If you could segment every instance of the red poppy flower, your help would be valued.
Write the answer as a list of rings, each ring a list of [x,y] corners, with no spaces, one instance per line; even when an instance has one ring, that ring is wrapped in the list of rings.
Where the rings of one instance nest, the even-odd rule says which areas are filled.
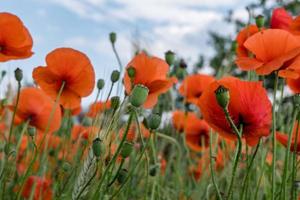
[[[47,142],[47,149],[51,149],[55,150],[56,149],[62,144],[61,139],[61,137],[51,134],[53,135],[47,135],[44,139],[44,135],[40,133],[41,134],[37,134],[36,141],[37,146],[43,145],[41,147],[42,150],[46,149],[45,148],[46,140]]]
[[[293,151],[295,151],[294,147],[295,143],[296,142],[297,147],[296,152],[300,152],[300,131],[299,122],[296,122],[294,126],[294,128],[292,134],[290,150]],[[288,135],[283,133],[277,132],[276,134],[276,138],[280,143],[286,147],[288,146]],[[297,142],[296,140],[295,142],[296,137],[297,135]],[[297,131],[298,128],[298,133]]]
[[[198,152],[208,147],[209,145],[209,129],[210,129],[208,125],[204,120],[198,119],[195,121],[190,121],[187,123],[185,135],[186,137],[186,143],[188,147],[194,151]]]
[[[190,75],[185,78],[182,83],[179,89],[179,93],[187,99],[185,100],[189,103],[197,104],[198,100],[198,99],[201,95],[203,91],[209,84],[215,80],[213,76],[202,74],[193,74],[195,75]]]
[[[131,142],[135,140],[140,137],[139,135],[138,128],[136,124],[132,124],[130,127],[128,132],[127,135],[126,139]],[[150,132],[141,122],[140,125],[140,130],[142,134],[143,137],[145,138],[149,138],[150,134]],[[120,136],[119,134],[120,139],[122,138],[125,130],[124,128],[122,130],[121,128]]]
[[[286,82],[288,86],[292,91],[294,93],[300,93],[300,76],[296,79],[291,78],[287,78],[286,81]],[[300,75],[300,71],[300,70],[298,71],[297,71]]]
[[[35,127],[39,130],[43,132],[45,131],[48,124],[51,119],[51,112],[55,104],[44,92],[37,88],[25,88],[21,90],[18,105],[15,118],[15,124],[19,124],[25,122],[29,120],[30,125]],[[60,128],[61,120],[61,113],[59,105],[54,109],[54,113],[48,130],[50,133],[55,131]],[[13,110],[14,105],[9,108]]]
[[[274,29],[280,29],[289,30],[290,25],[293,19],[291,15],[283,8],[278,8],[274,9],[272,14],[271,21],[271,28]]]
[[[72,129],[71,136],[73,141],[76,141],[81,139],[88,140],[91,138],[93,138],[94,134],[97,132],[97,128],[95,127],[88,127],[80,125],[74,125]]]
[[[79,51],[75,50],[71,48],[58,48],[51,52],[46,56],[46,67],[38,67],[33,70],[33,77],[35,81],[52,99],[56,99],[63,82],[65,83],[64,87],[59,100],[61,105],[66,109],[73,109],[79,107],[81,102],[81,98],[90,95],[93,90],[95,82],[95,75],[93,67],[88,57],[83,53]]]
[[[297,36],[298,39],[300,39],[299,37],[300,33],[300,16],[297,16],[291,23],[289,29],[290,32]]]
[[[173,112],[172,118],[172,122],[175,129],[180,133],[184,131],[189,123],[190,122],[194,122],[198,120],[198,118],[196,114],[192,112],[188,112],[186,113],[182,111],[177,110]],[[192,126],[188,127],[191,128],[191,127]]]
[[[97,102],[90,105],[89,110],[87,114],[88,117],[94,118],[100,113],[104,112],[106,110],[110,109],[111,105],[111,101],[104,102],[100,101]]]
[[[30,57],[34,53],[30,50],[32,50],[33,42],[30,34],[26,27],[25,27],[23,23],[17,16],[10,13],[7,13],[3,12],[1,13],[0,14],[0,28],[1,26],[0,35],[0,62],[3,62],[16,59],[22,59]]]
[[[221,85],[228,89],[230,94],[229,113],[237,127],[243,126],[243,133],[242,137],[246,139],[247,144],[252,145],[250,146],[256,145],[261,137],[270,135],[270,131],[272,116],[272,105],[268,98],[266,90],[262,86],[262,82],[256,82],[242,81],[233,77],[226,77],[211,84],[203,93],[198,104],[205,120],[213,129],[221,135],[229,139],[236,139],[236,135],[233,131],[226,119],[222,108],[218,105],[215,94],[215,90]]]
[[[294,71],[300,68],[297,63],[300,58],[296,58],[300,55],[300,41],[294,36],[290,33],[286,31],[278,29],[266,29],[268,30],[263,30],[255,34],[248,38],[244,44],[245,48],[255,56],[253,57],[238,57],[236,60],[236,64],[243,70],[255,70],[257,74],[262,75],[267,75],[275,71],[279,70],[279,76],[285,77],[296,78],[300,75]]]
[[[133,80],[129,77],[127,73],[125,73],[124,82],[126,93],[130,95],[132,88],[132,81],[134,85],[141,84],[145,86],[149,89],[149,94],[146,101],[143,106],[145,108],[152,108],[157,102],[159,95],[168,91],[171,86],[176,83],[177,79],[173,77],[169,78],[167,77],[169,70],[169,65],[163,60],[156,57],[148,57],[145,53],[141,53],[137,55],[128,63],[127,68],[132,67],[135,69],[135,76]]]
[[[251,36],[259,31],[258,27],[255,25],[249,25],[249,26],[241,30],[237,36],[236,40],[237,44],[237,47],[236,52],[238,57],[247,57],[249,56],[249,52],[248,51],[244,45],[244,42]]]
[[[44,200],[51,200],[52,198],[51,180],[44,178],[36,176],[31,176],[26,180],[22,193],[22,197],[28,199],[26,198],[30,198],[31,192],[32,191],[34,186],[35,186],[35,188],[33,198],[35,200],[43,199]]]

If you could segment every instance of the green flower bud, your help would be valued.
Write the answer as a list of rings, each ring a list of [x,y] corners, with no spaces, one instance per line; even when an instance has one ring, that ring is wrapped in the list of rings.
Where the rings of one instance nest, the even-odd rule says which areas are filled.
[[[19,82],[23,79],[23,73],[21,69],[19,68],[18,68],[14,71],[15,75],[15,79]]]
[[[187,67],[187,65],[185,61],[183,60],[185,59],[180,59],[179,66],[181,68],[186,69]]]
[[[70,171],[71,167],[71,165],[67,162],[63,162],[62,167],[62,169],[65,171],[63,172],[67,172]]]
[[[218,87],[215,91],[216,98],[219,105],[220,106],[224,109],[227,109],[229,104],[230,98],[229,90],[223,86],[222,85]]]
[[[126,158],[130,155],[133,150],[133,144],[129,142],[127,142],[125,141],[124,143],[121,151],[120,154],[122,158]]]
[[[149,90],[148,88],[140,84],[139,84],[137,85],[136,85],[132,91],[130,96],[129,99],[131,104],[136,107],[139,107],[144,104],[148,96]]]
[[[33,137],[36,133],[36,128],[31,126],[30,125],[27,129],[28,133],[29,136]]]
[[[135,68],[130,66],[130,67],[127,68],[127,73],[130,78],[134,78],[135,76],[136,71]]]
[[[101,139],[97,137],[97,138],[93,140],[92,148],[95,156],[98,157],[100,157],[101,153]]]
[[[148,117],[147,122],[147,127],[152,130],[156,130],[160,125],[161,121],[161,116],[157,114],[152,114]]]
[[[119,108],[120,104],[120,100],[119,96],[115,96],[111,98],[111,107],[113,110],[117,110]]]
[[[121,169],[118,174],[117,179],[120,184],[123,184],[125,182],[128,172],[126,169]]]
[[[97,86],[98,90],[102,90],[103,89],[105,85],[105,81],[102,79],[98,79],[97,84]]]
[[[111,32],[109,35],[110,42],[113,44],[115,44],[117,38],[117,34],[115,32]]]
[[[258,15],[255,20],[256,22],[257,27],[260,28],[264,27],[264,22],[265,24],[264,17],[263,15]]]
[[[173,52],[169,50],[169,52],[168,50],[165,54],[165,58],[166,62],[170,65],[173,65],[175,60],[175,56],[174,52]]]
[[[120,72],[118,70],[114,70],[111,75],[111,81],[114,83],[118,81],[120,77]]]

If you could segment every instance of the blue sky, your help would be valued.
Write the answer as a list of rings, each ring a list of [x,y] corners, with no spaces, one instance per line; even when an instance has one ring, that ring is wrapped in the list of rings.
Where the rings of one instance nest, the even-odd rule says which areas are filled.
[[[118,69],[116,60],[113,54],[108,38],[108,35],[112,30],[118,34],[118,40],[116,45],[124,65],[128,63],[133,53],[133,43],[139,44],[142,48],[146,48],[150,53],[159,57],[163,57],[165,51],[172,50],[192,63],[195,61],[199,53],[204,53],[208,56],[212,53],[212,49],[207,45],[207,34],[209,30],[217,31],[235,36],[232,27],[223,22],[223,16],[229,9],[233,9],[235,17],[246,19],[247,15],[245,7],[252,0],[147,0],[11,0],[7,1],[0,1],[1,12],[10,12],[15,14],[20,17],[31,33],[34,41],[34,56],[25,60],[8,62],[0,65],[0,69],[7,69],[11,79],[13,71],[17,66],[23,69],[27,81],[31,82],[31,72],[34,67],[45,64],[44,59],[47,53],[58,47],[71,47],[86,53],[93,63],[96,73],[97,78],[101,78],[108,79],[110,74],[114,69]],[[83,101],[85,105],[92,100],[94,95]],[[2,92],[6,90],[2,84],[1,88]]]

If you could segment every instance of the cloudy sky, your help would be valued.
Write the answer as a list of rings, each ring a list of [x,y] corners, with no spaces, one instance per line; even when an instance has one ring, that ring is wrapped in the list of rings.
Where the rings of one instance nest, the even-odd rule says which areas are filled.
[[[247,14],[244,7],[255,0],[140,0],[10,0],[8,1],[0,1],[1,12],[5,11],[13,13],[19,16],[30,31],[34,40],[34,50],[35,54],[30,59],[5,63],[0,65],[0,69],[7,69],[11,76],[15,67],[20,67],[24,70],[27,81],[32,81],[31,74],[33,68],[40,65],[44,65],[44,59],[48,52],[58,47],[72,47],[84,52],[89,56],[95,68],[97,78],[103,78],[108,79],[112,70],[118,69],[116,60],[112,51],[108,38],[108,34],[113,31],[118,34],[118,40],[116,45],[124,66],[131,59],[133,47],[131,43],[137,43],[142,47],[147,49],[151,54],[162,57],[167,50],[172,50],[181,56],[189,60],[191,63],[196,60],[198,53],[204,53],[208,56],[212,51],[207,43],[208,37],[207,33],[211,30],[217,31],[235,36],[232,27],[227,24],[223,21],[224,16],[228,10],[233,9],[235,17],[246,18]]]

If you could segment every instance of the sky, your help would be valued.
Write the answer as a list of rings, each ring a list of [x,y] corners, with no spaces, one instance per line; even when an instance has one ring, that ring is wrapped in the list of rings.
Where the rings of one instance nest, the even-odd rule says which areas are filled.
[[[111,71],[118,68],[117,61],[113,53],[108,37],[109,32],[117,32],[116,46],[124,66],[129,62],[133,54],[133,43],[145,48],[153,55],[163,58],[166,51],[171,50],[181,57],[185,58],[190,63],[194,63],[200,53],[210,56],[213,52],[207,43],[209,31],[215,31],[235,37],[233,27],[225,23],[223,19],[228,10],[233,9],[235,18],[247,19],[247,13],[244,7],[254,0],[10,0],[8,1],[0,1],[0,12],[10,12],[19,16],[32,35],[34,42],[33,50],[34,54],[31,58],[23,60],[9,62],[0,64],[0,69],[6,69],[9,75],[7,81],[12,81],[14,68],[19,67],[24,71],[25,81],[32,82],[31,74],[34,67],[45,65],[45,56],[54,49],[60,47],[71,47],[83,52],[89,57],[94,67],[97,78],[109,79]],[[95,93],[83,101],[84,105],[91,103]],[[0,91],[5,91],[3,84]]]

